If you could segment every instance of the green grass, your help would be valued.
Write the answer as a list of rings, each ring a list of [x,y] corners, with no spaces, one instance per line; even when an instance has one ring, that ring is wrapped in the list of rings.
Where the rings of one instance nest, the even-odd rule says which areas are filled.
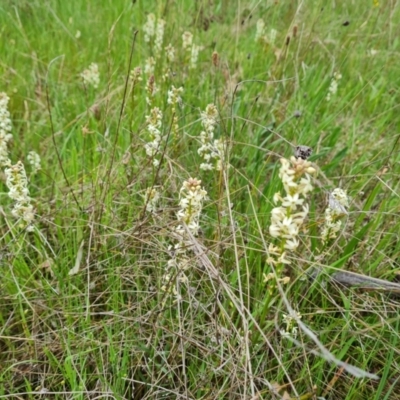
[[[46,390],[55,399],[113,398],[118,399],[399,399],[400,395],[398,352],[399,308],[398,294],[335,286],[329,278],[335,268],[396,282],[399,278],[399,160],[400,43],[396,31],[400,21],[399,2],[253,1],[76,1],[6,0],[0,6],[0,92],[7,92],[14,136],[8,147],[11,162],[24,161],[29,179],[29,189],[35,209],[34,233],[21,228],[13,216],[5,175],[1,170],[0,261],[0,398],[36,398]],[[278,175],[281,157],[290,157],[296,144],[313,147],[311,159],[318,171],[308,198],[310,212],[289,266],[276,268],[279,275],[291,277],[279,292],[274,281],[264,282],[264,275],[273,271],[268,262],[269,228],[274,194],[283,188]],[[150,140],[145,118],[151,111],[146,101],[148,73],[133,87],[127,76],[134,67],[145,68],[146,60],[155,53],[154,43],[145,43],[143,28],[149,12],[166,21],[163,48],[170,43],[176,48],[175,61],[169,62],[164,51],[158,56],[154,74],[157,90],[151,105],[163,111],[162,131],[169,139],[162,144],[159,168],[154,166],[143,145]],[[165,283],[165,269],[175,244],[180,187],[190,177],[199,178],[208,194],[201,214],[197,250],[187,250],[186,282],[176,269]],[[197,150],[200,146],[201,113],[212,102],[220,112],[214,136],[228,142],[228,165],[221,171],[203,171]],[[353,199],[338,238],[323,246],[321,235],[327,192],[339,186]],[[301,313],[301,322],[312,331],[330,356],[380,378],[356,377],[350,368],[326,360],[309,331],[299,326],[296,341],[283,338],[279,331],[285,328],[282,315],[289,314],[288,306]],[[202,46],[196,67],[190,68],[190,55],[182,49],[182,33],[190,30],[195,44]],[[92,63],[98,63],[101,81],[97,89],[83,84],[79,74]],[[147,188],[156,188],[161,196],[156,214],[147,213],[144,197]],[[255,40],[258,19],[265,21],[267,36],[272,28],[278,32],[274,44]],[[174,112],[166,100],[171,86],[184,88],[181,105]],[[42,169],[33,176],[26,157],[32,149],[41,156]],[[341,72],[337,93],[326,100],[334,73]],[[306,273],[317,266],[323,271],[313,282]],[[218,52],[218,65],[212,64],[212,51]],[[77,265],[77,274],[68,274]]]

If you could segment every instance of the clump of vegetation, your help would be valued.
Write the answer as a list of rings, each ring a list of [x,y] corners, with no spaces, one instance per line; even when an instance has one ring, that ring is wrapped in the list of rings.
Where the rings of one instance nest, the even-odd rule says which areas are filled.
[[[2,279],[0,283],[0,398],[24,397],[143,399],[398,399],[399,395],[397,352],[399,333],[399,182],[398,129],[399,43],[391,29],[400,19],[398,4],[301,3],[296,9],[293,2],[246,2],[210,1],[106,2],[7,1],[0,10],[0,184],[2,196],[0,219]]]

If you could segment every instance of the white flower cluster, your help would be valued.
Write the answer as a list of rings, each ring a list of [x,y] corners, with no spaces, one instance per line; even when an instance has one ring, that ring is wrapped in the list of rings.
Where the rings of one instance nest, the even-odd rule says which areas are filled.
[[[5,169],[6,180],[6,184],[9,189],[9,197],[15,201],[16,203],[12,211],[12,215],[17,218],[21,219],[25,222],[21,225],[24,227],[26,226],[28,231],[33,231],[32,223],[34,218],[33,207],[31,204],[31,199],[29,196],[28,182],[23,162],[19,161],[15,165],[11,165]]]
[[[100,76],[98,66],[96,63],[92,63],[88,68],[83,71],[80,75],[85,85],[92,86],[95,88],[97,88],[99,84],[100,80]]]
[[[284,337],[291,337],[296,338],[298,333],[298,329],[296,325],[296,321],[300,319],[301,319],[301,314],[298,312],[295,313],[297,314],[292,316],[290,315],[283,314],[283,322],[285,325],[285,329],[280,330],[281,335]]]
[[[272,45],[275,43],[277,35],[277,31],[273,28],[271,29],[269,34],[268,37],[265,33],[265,22],[261,19],[257,20],[256,29],[255,41],[257,42],[261,42],[268,43]]]
[[[150,110],[150,115],[146,116],[147,128],[150,138],[150,142],[146,143],[145,146],[146,154],[153,159],[153,164],[156,168],[159,164],[159,160],[156,157],[160,150],[161,143],[163,138],[161,130],[162,126],[162,112],[157,106]]]
[[[171,105],[175,108],[177,104],[181,106],[182,100],[181,96],[180,98],[180,93],[182,93],[184,89],[183,88],[183,87],[176,88],[173,86],[172,85],[171,90],[168,91],[168,98],[167,103]]]
[[[149,13],[147,17],[147,21],[144,25],[143,27],[144,37],[144,41],[148,43],[155,34],[155,24],[156,18],[154,14],[153,13]]]
[[[199,53],[203,48],[203,46],[198,46],[200,45],[193,44],[192,46],[191,53],[190,64],[190,68],[194,69],[196,68],[198,59]]]
[[[147,15],[147,20],[143,27],[144,36],[144,40],[146,43],[150,43],[154,36],[154,54],[157,59],[161,54],[164,37],[164,32],[166,23],[164,19],[159,18],[156,25],[156,19],[155,14],[151,13]],[[153,73],[153,70],[148,73]],[[146,66],[151,64],[147,63]],[[154,71],[154,65],[153,68]]]
[[[276,30],[272,28],[270,31],[269,38],[269,43],[273,45],[275,43],[277,35],[277,30]]]
[[[342,222],[341,218],[349,213],[345,209],[349,207],[349,200],[347,195],[345,191],[339,188],[337,188],[333,190],[333,192],[328,194],[328,206],[325,211],[325,221],[321,233],[322,239],[324,243],[331,239],[337,238],[337,234],[341,229]]]
[[[256,27],[256,31],[255,40],[257,42],[261,40],[263,38],[265,30],[265,23],[262,18],[257,21]]]
[[[281,247],[270,245],[270,257],[268,261],[273,264],[291,263],[286,258],[286,250],[293,251],[298,247],[299,241],[297,237],[300,229],[308,213],[309,208],[305,200],[309,192],[313,190],[310,174],[316,173],[309,161],[291,156],[290,161],[281,157],[281,167],[279,172],[279,176],[282,181],[286,193],[284,197],[279,193],[274,194],[274,202],[281,204],[272,210],[269,231],[272,237],[281,239]]]
[[[167,103],[172,106],[171,107],[171,111],[173,115],[172,128],[172,129],[175,135],[177,133],[179,128],[178,123],[178,116],[176,115],[177,109],[177,105],[181,106],[182,104],[182,99],[180,95],[183,91],[183,87],[175,88],[172,84],[171,90],[168,91],[168,96]]]
[[[179,225],[176,229],[180,239],[175,245],[169,247],[172,257],[168,262],[162,278],[162,283],[161,290],[172,293],[179,301],[180,297],[175,286],[170,283],[174,275],[180,283],[187,282],[187,278],[184,272],[188,269],[191,264],[191,259],[187,254],[190,248],[191,243],[188,239],[186,230],[183,225]],[[203,202],[207,193],[201,186],[201,181],[194,178],[189,178],[183,185],[180,191],[180,209],[177,214],[178,221],[186,224],[188,230],[195,236],[199,233],[199,221],[202,209]]]
[[[340,73],[336,72],[335,72],[332,78],[326,99],[328,100],[326,101],[330,101],[331,97],[335,95],[337,92],[338,88],[338,84],[341,79],[342,79],[342,75]]]
[[[27,159],[32,168],[32,174],[36,174],[38,170],[42,169],[41,168],[41,160],[39,154],[38,154],[34,151],[30,151],[28,154]]]
[[[157,210],[157,206],[160,199],[160,195],[159,191],[155,188],[154,187],[150,188],[147,188],[144,196],[144,200],[146,207],[146,211],[151,213],[155,213]]]
[[[13,137],[11,133],[12,126],[10,116],[10,114],[8,110],[8,106],[9,98],[6,93],[0,91],[0,166],[4,167],[10,164],[8,153],[8,143]]]
[[[166,22],[162,19],[159,19],[157,22],[156,33],[154,45],[154,52],[157,58],[158,57],[159,57],[161,53],[163,42],[164,34],[164,30]]]
[[[196,178],[190,178],[184,182],[180,192],[180,200],[179,204],[181,208],[177,214],[178,221],[184,222],[193,235],[196,236],[199,230],[199,220],[203,202],[207,194],[205,190],[201,188],[201,180],[197,180]],[[183,226],[178,226],[177,231],[184,237],[185,235]]]
[[[182,44],[183,50],[191,50],[191,49],[193,42],[193,36],[191,32],[185,31],[182,35]]]
[[[190,57],[189,61],[190,61],[189,67],[192,69],[196,68],[199,54],[200,51],[203,50],[203,46],[196,45],[193,41],[193,36],[191,32],[185,31],[182,35],[182,44],[183,50],[187,52]]]
[[[224,141],[218,139],[214,141],[214,131],[217,124],[218,110],[214,104],[209,104],[204,112],[201,113],[201,122],[204,130],[200,134],[201,146],[198,150],[198,154],[206,161],[200,165],[200,169],[205,170],[221,170],[226,149],[226,145]],[[210,161],[214,160],[213,163]]]
[[[21,227],[27,227],[28,232],[33,230],[32,222],[34,218],[33,207],[29,196],[28,181],[23,163],[19,160],[17,164],[12,165],[9,158],[8,147],[8,143],[12,138],[11,130],[12,126],[8,106],[9,98],[6,93],[0,93],[0,166],[5,167],[6,184],[9,189],[9,197],[16,202],[12,211],[13,216],[24,221]],[[33,151],[28,154],[28,161],[34,158],[33,172],[40,168],[40,157]]]
[[[171,63],[175,61],[175,52],[176,52],[174,47],[170,44],[165,48],[165,49],[168,62]]]
[[[269,273],[267,274],[263,273],[263,282],[265,283],[269,282],[267,281],[275,280],[275,276],[273,273]],[[288,284],[290,281],[291,280],[289,276],[285,276],[285,277],[276,279],[279,280],[277,281],[283,284]],[[273,246],[270,245],[270,251],[274,249]]]
[[[133,87],[134,86],[139,82],[142,81],[142,68],[140,67],[135,67],[134,69],[130,71],[130,79],[132,83]]]
[[[151,75],[154,74],[154,73],[156,62],[154,58],[155,57],[150,57],[146,59],[145,66],[144,70],[147,75]]]

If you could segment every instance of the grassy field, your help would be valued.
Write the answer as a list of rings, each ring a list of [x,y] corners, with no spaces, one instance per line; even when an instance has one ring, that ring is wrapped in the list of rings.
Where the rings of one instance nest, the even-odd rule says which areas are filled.
[[[274,399],[377,400],[400,399],[399,310],[400,265],[399,222],[400,43],[399,39],[400,9],[398,1],[301,1],[205,0],[111,1],[2,0],[0,7],[0,249],[0,399]],[[311,147],[312,155],[296,153],[297,146]]]

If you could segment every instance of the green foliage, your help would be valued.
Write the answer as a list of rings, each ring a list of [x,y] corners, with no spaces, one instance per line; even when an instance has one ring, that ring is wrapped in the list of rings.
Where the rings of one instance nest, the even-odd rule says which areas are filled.
[[[21,228],[11,213],[13,202],[9,197],[4,170],[0,171],[1,207],[0,397],[37,398],[39,393],[51,392],[54,399],[112,397],[118,399],[233,399],[256,398],[395,399],[400,397],[397,360],[399,307],[397,295],[335,285],[330,277],[339,269],[396,282],[399,274],[399,87],[399,41],[394,31],[400,20],[398,2],[268,2],[196,1],[28,1],[5,0],[0,7],[0,91],[8,94],[13,138],[8,147],[10,162],[24,162],[35,212],[34,232]],[[314,191],[308,195],[310,214],[300,233],[300,246],[289,254],[291,264],[273,268],[267,246],[277,242],[269,233],[274,194],[282,190],[279,158],[290,158],[297,144],[313,147],[312,162],[318,172],[313,179]],[[191,177],[199,179],[208,195],[201,212],[199,235],[184,242],[177,235],[180,187]],[[224,142],[223,170],[201,170],[201,114],[211,102],[219,112],[213,138]],[[321,239],[327,193],[340,186],[352,197],[338,236],[324,244]],[[322,357],[313,338],[294,321],[297,337],[285,337],[285,317],[291,314],[287,304],[301,314],[301,320],[330,354],[338,360],[380,377],[362,379]],[[162,111],[161,141],[154,158],[146,153],[145,146],[150,140],[147,117],[154,106]],[[166,21],[161,52],[154,37],[146,43],[144,26],[150,13]],[[93,63],[99,66],[100,80],[97,89],[82,79],[81,73]],[[199,51],[197,63],[192,61],[193,52],[183,49],[181,36],[188,30]],[[42,169],[34,175],[26,157],[32,149],[41,156]],[[155,213],[149,212],[145,195],[153,188],[161,195]],[[183,87],[182,103],[169,104],[168,90]],[[136,66],[142,68],[141,80],[133,83],[129,76]],[[266,24],[260,39],[255,41],[258,19]],[[150,56],[157,60],[152,73],[144,71]],[[186,269],[166,266],[180,257]],[[172,61],[165,49],[170,43],[176,50]],[[156,84],[154,96],[148,94],[152,74]]]

